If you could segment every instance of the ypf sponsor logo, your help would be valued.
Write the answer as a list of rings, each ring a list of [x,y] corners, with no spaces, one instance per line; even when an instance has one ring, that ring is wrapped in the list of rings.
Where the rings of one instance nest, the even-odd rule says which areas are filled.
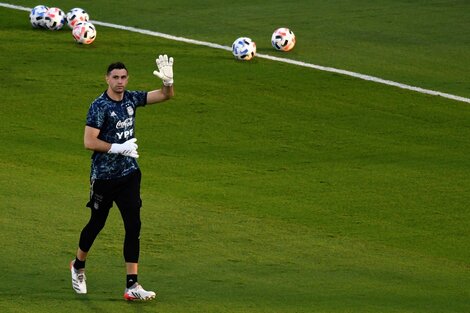
[[[119,140],[123,138],[128,139],[128,138],[133,136],[133,133],[134,129],[129,129],[131,130],[127,130],[123,132],[120,132],[116,133],[116,135]]]
[[[116,124],[116,129],[126,129],[125,131],[119,132],[116,133],[117,139],[128,139],[128,138],[133,136],[134,129],[133,128],[133,121],[134,119],[130,117],[131,118],[128,118],[123,121],[118,121]]]

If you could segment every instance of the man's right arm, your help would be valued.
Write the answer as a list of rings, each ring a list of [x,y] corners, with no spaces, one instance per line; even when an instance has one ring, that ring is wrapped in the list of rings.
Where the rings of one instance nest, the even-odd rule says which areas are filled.
[[[137,139],[136,138],[132,138],[121,144],[115,143],[111,144],[100,139],[98,137],[100,130],[89,126],[85,126],[84,139],[84,145],[86,149],[92,150],[98,152],[106,153],[119,154],[130,157],[135,158],[139,157],[137,150],[138,147],[136,143]]]
[[[98,137],[100,133],[100,129],[94,128],[89,126],[85,126],[84,137],[84,145],[86,149],[104,153],[108,152],[111,148],[111,144],[104,141],[98,138]]]

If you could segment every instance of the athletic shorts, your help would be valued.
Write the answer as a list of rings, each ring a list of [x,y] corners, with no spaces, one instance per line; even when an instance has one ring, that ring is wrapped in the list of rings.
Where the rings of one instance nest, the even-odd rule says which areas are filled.
[[[140,169],[138,169],[123,177],[114,179],[104,180],[99,179],[91,180],[90,185],[90,199],[86,206],[94,210],[101,210],[103,209],[108,210],[113,206],[113,202],[115,202],[121,210],[127,207],[134,208],[140,208],[142,204],[140,193],[141,173]]]

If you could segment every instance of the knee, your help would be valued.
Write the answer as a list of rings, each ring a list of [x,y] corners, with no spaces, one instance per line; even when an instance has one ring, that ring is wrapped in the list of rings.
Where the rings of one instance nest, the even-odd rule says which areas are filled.
[[[106,220],[95,219],[91,219],[87,225],[85,227],[85,231],[94,235],[96,235],[104,228],[106,221]]]
[[[132,236],[133,235],[138,237],[140,233],[141,227],[141,222],[139,218],[138,220],[136,220],[128,222],[125,228],[126,232],[127,233]]]

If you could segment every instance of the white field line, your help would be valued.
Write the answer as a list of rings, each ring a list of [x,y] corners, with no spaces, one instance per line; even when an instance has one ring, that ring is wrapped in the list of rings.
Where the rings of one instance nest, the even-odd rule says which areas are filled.
[[[318,70],[335,73],[387,85],[417,92],[424,94],[441,97],[463,102],[470,103],[470,98],[467,98],[455,95],[408,85],[372,76],[349,71],[335,68],[318,65],[279,57],[263,54],[256,54],[256,57],[267,59],[274,61],[286,63]],[[92,20],[93,24],[147,35],[182,42],[224,50],[231,51],[231,47],[208,42],[185,38],[148,30]],[[32,9],[31,8],[15,5],[0,2],[0,7],[4,7],[18,10],[29,11]]]

